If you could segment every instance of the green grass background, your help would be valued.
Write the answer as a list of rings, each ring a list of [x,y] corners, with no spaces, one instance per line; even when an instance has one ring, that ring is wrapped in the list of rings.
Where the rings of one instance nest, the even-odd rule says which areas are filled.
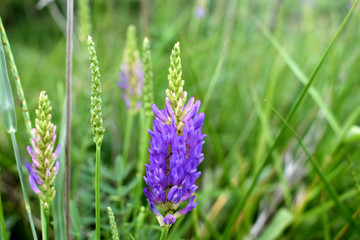
[[[251,236],[251,230],[260,215],[267,210],[272,210],[258,237],[264,239],[333,239],[349,222],[337,205],[292,133],[286,129],[276,142],[250,195],[245,199],[246,194],[283,125],[271,107],[285,118],[300,95],[351,6],[352,1],[301,0],[238,0],[206,1],[206,15],[201,20],[195,16],[196,1],[171,1],[149,0],[148,36],[151,42],[154,79],[154,95],[157,106],[163,109],[170,53],[174,43],[180,40],[184,87],[188,94],[202,101],[202,110],[206,115],[203,132],[207,134],[203,151],[206,159],[200,166],[201,174],[196,200],[200,202],[195,210],[178,220],[169,233],[169,239],[243,239]],[[360,205],[360,194],[357,187],[359,174],[359,117],[360,8],[357,7],[326,57],[308,91],[288,124],[293,128],[320,168],[326,179],[350,214],[355,214]],[[138,181],[134,169],[137,163],[139,136],[139,117],[135,117],[129,162],[122,162],[119,156],[122,151],[127,112],[116,85],[122,59],[126,28],[134,23],[138,30],[138,46],[142,45],[145,29],[141,21],[141,7],[139,1],[92,0],[90,4],[91,34],[95,42],[103,84],[103,116],[106,130],[102,150],[101,200],[103,237],[109,239],[110,235],[106,206],[112,206],[122,239],[157,239],[161,230],[142,195],[142,204],[145,208],[143,225],[138,226],[140,217],[136,216],[127,221],[124,216],[140,209],[141,205],[134,205],[132,194]],[[66,1],[60,0],[40,10],[36,8],[37,0],[5,0],[1,2],[0,14],[3,20],[19,72],[32,119],[40,91],[46,90],[53,105],[53,121],[60,129],[65,93],[65,52],[66,40],[63,32]],[[95,222],[94,191],[95,146],[92,141],[90,125],[90,78],[87,51],[79,33],[78,2],[75,0],[73,89],[71,194],[72,204],[72,233],[75,239],[88,239],[94,237]],[[4,128],[0,126],[0,185],[8,234],[13,239],[30,239],[31,235],[23,202],[10,139]],[[17,108],[18,142],[24,163],[30,160],[26,152],[27,138],[20,108]],[[41,226],[37,197],[29,190],[35,222],[39,230]],[[355,227],[350,226],[343,238],[358,239]],[[301,165],[288,176],[290,162]],[[121,177],[124,185],[119,196],[117,181]],[[60,21],[55,21],[54,8],[59,12]],[[118,204],[120,199],[125,204],[121,209]],[[236,211],[242,200],[245,206]],[[357,216],[354,221],[359,229]]]

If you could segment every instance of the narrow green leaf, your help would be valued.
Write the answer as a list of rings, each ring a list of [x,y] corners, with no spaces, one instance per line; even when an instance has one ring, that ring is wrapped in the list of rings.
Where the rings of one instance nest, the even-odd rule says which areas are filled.
[[[55,186],[56,192],[52,207],[54,222],[54,233],[55,239],[65,239],[66,233],[65,225],[64,204],[64,196],[65,192],[64,187],[65,187],[64,183],[65,163],[65,149],[66,148],[62,147],[58,158],[59,160],[59,167],[58,174],[55,181]],[[65,134],[66,130],[65,126],[66,120],[65,115],[66,117],[66,107],[64,102],[63,113],[61,123],[61,128],[59,142],[60,146],[65,146]]]
[[[282,208],[277,212],[275,216],[270,223],[265,229],[264,231],[259,238],[259,240],[268,240],[277,239],[285,229],[289,226],[293,219],[293,214],[287,209]]]
[[[0,36],[0,65],[1,63],[0,70],[0,113],[5,127],[9,133],[11,132],[15,132],[17,128],[16,117],[15,113],[14,102],[11,88],[8,76],[6,64],[5,55],[3,47],[1,35]]]

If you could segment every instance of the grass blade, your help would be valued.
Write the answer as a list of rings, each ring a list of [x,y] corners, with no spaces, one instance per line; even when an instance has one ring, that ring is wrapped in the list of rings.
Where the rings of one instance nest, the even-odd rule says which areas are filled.
[[[70,167],[71,157],[71,125],[71,96],[72,74],[72,57],[73,35],[73,0],[67,0],[67,18],[66,51],[66,128],[65,157],[65,163],[66,167],[65,174],[65,209],[66,239],[70,239],[70,177],[71,171]]]
[[[62,147],[58,158],[59,160],[59,167],[58,174],[56,178],[55,183],[56,194],[53,203],[53,208],[54,232],[55,239],[65,239],[66,231],[65,226],[64,203],[64,193],[65,195],[64,187],[65,187],[64,183],[65,161],[65,151]],[[64,103],[63,117],[62,115],[61,128],[59,142],[60,145],[63,146],[65,145],[65,135],[66,109]]]
[[[1,235],[3,240],[7,240],[7,237],[6,230],[4,217],[3,210],[1,195],[1,192],[0,195],[0,219]]]
[[[4,45],[4,49],[8,57],[11,71],[11,73],[15,82],[16,87],[19,100],[22,110],[26,128],[26,132],[30,141],[31,137],[32,139],[32,135],[31,131],[32,127],[25,97],[22,87],[22,86],[18,72],[15,62],[7,36],[3,25],[1,17],[0,18],[0,29],[1,35],[0,39],[3,45]],[[2,59],[1,61],[5,60],[6,59]],[[13,99],[12,96],[11,99]]]

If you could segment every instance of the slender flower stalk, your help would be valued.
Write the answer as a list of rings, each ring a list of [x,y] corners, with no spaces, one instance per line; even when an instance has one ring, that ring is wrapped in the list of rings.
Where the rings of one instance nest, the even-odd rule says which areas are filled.
[[[204,113],[198,113],[201,104],[199,100],[194,103],[194,97],[190,98],[189,103],[185,105],[187,93],[183,90],[184,80],[181,79],[182,72],[181,68],[180,49],[180,44],[176,42],[170,58],[169,78],[169,88],[166,92],[165,109],[159,110],[155,104],[152,105],[152,109],[156,117],[153,123],[153,130],[148,132],[152,138],[149,151],[150,155],[150,165],[146,163],[146,177],[143,178],[149,188],[144,187],[144,192],[147,198],[151,211],[157,216],[160,226],[168,228],[175,223],[177,218],[188,213],[190,211],[195,208],[198,203],[194,203],[195,197],[194,193],[198,187],[195,182],[202,173],[196,169],[204,159],[202,148],[204,141],[206,135],[201,133],[205,115]],[[178,209],[182,203],[189,200],[186,207],[180,210]],[[162,237],[166,236],[167,231],[163,230]]]
[[[91,121],[90,119],[93,135],[93,140],[96,145],[96,158],[95,181],[95,200],[96,222],[96,236],[98,240],[99,240],[101,236],[100,227],[100,157],[101,147],[105,129],[103,126],[102,112],[101,105],[101,87],[99,66],[96,54],[95,45],[90,36],[89,35],[87,40],[90,63],[90,68],[92,77],[91,86],[91,111],[90,109],[91,117]]]
[[[0,108],[0,114],[4,125],[6,129],[11,136],[16,163],[19,175],[20,182],[24,199],[26,211],[27,211],[28,217],[34,240],[37,240],[37,237],[35,229],[30,206],[29,201],[25,187],[22,166],[19,152],[16,139],[15,133],[17,129],[16,118],[14,103],[11,87],[8,76],[4,50],[3,45],[2,34],[0,34],[0,42],[2,43],[0,46]]]

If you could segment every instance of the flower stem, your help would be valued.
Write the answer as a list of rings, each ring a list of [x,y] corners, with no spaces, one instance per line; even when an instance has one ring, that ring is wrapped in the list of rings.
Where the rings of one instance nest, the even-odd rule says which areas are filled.
[[[101,147],[102,146],[98,145],[96,147],[96,160],[95,179],[95,200],[96,218],[96,238],[99,240],[100,240],[100,197],[100,157]]]
[[[44,240],[48,240],[49,238],[49,211],[45,211],[44,207],[44,203],[40,200],[41,216],[42,234],[42,239]]]
[[[162,228],[162,230],[161,235],[159,240],[166,240],[167,239],[168,231],[169,233],[169,228],[166,226]]]
[[[134,117],[134,113],[130,112],[128,112],[126,125],[125,132],[124,141],[124,145],[122,157],[121,161],[122,163],[126,163],[128,160],[129,149],[130,145],[131,137],[132,130]],[[123,209],[122,202],[121,190],[122,188],[122,178],[120,178],[119,181],[118,186],[118,190],[120,197],[119,203],[121,209],[122,207]],[[124,166],[124,164],[121,165]]]
[[[2,238],[3,240],[7,240],[7,237],[6,230],[4,217],[2,204],[1,193],[0,194],[0,222],[1,226]]]
[[[23,194],[25,205],[26,210],[28,215],[29,220],[33,236],[33,239],[36,240],[38,239],[36,233],[33,220],[30,206],[29,201],[25,187],[24,183],[24,179],[21,162],[20,157],[20,156],[14,131],[11,131],[10,133],[14,151],[16,162],[20,180],[20,182]]]
[[[129,112],[127,116],[126,128],[125,129],[124,143],[123,156],[123,160],[125,163],[128,159],[129,149],[131,138],[132,129],[133,125],[134,114],[130,112]]]

